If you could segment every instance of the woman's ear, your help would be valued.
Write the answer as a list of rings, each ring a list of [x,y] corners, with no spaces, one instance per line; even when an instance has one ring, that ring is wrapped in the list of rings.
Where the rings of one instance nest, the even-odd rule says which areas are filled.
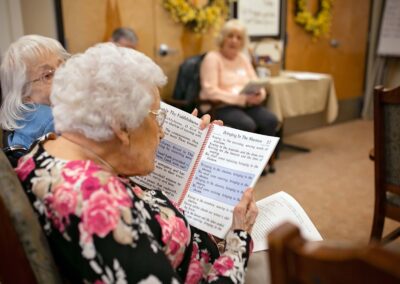
[[[121,127],[119,127],[113,126],[112,129],[116,137],[121,141],[122,145],[124,145],[126,146],[130,144],[130,140],[128,130],[126,129],[121,129]]]

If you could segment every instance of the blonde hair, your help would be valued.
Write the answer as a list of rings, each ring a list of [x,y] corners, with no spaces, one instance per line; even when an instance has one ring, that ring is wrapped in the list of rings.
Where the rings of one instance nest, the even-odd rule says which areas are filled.
[[[231,19],[224,24],[219,33],[216,39],[216,42],[219,47],[222,47],[223,44],[225,39],[229,33],[235,30],[235,31],[239,31],[242,35],[243,39],[243,44],[242,48],[245,49],[245,48],[248,44],[249,41],[246,27],[242,22],[237,19]]]

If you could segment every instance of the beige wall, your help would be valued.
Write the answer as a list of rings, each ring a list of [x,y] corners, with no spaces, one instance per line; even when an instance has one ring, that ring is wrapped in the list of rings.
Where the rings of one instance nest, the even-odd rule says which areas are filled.
[[[57,39],[56,25],[54,5],[54,0],[20,0],[21,5],[21,9],[23,21],[24,34],[39,34],[45,36],[51,37]]]
[[[56,25],[54,7],[54,2],[51,0],[0,0],[0,53],[3,54],[10,44],[20,37],[25,34],[38,34],[54,38],[57,38]]]
[[[184,28],[181,24],[174,22],[169,12],[164,9],[160,0],[119,0],[112,1],[116,6],[108,6],[109,1],[103,0],[67,1],[63,2],[63,11],[65,34],[67,43],[68,51],[72,53],[81,52],[94,44],[108,39],[109,35],[105,35],[109,29],[114,28],[114,24],[120,25],[133,28],[138,35],[139,41],[138,50],[150,57],[159,65],[168,78],[168,83],[165,87],[161,89],[161,97],[166,98],[171,97],[175,84],[178,68],[182,61],[189,56],[196,55],[209,50],[215,47],[214,36],[212,30],[200,37]],[[158,51],[161,44],[167,45],[171,51],[167,56],[160,56]],[[112,21],[117,18],[121,19],[118,21]]]
[[[0,52],[3,53],[11,42],[15,40],[23,34],[39,34],[55,38],[57,38],[56,25],[53,0],[0,0]],[[400,85],[400,59],[393,58],[388,60],[388,69],[386,73],[385,85],[389,87]],[[203,39],[203,44],[209,47],[214,46],[210,36],[209,38]],[[141,35],[143,45],[147,35]],[[127,1],[120,1],[121,5],[125,3]],[[123,9],[127,7],[119,7]],[[103,0],[98,3],[102,3]]]
[[[0,54],[3,54],[8,47],[10,43],[14,41],[18,38],[23,35],[22,14],[21,16],[20,0],[0,0]]]

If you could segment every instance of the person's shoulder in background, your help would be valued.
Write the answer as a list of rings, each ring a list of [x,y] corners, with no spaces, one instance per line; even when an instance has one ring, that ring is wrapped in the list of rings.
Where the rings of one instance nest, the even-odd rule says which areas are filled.
[[[222,57],[221,53],[218,51],[213,50],[208,52],[207,53],[205,56],[204,61],[205,59],[210,60],[220,60]]]
[[[8,140],[9,146],[19,145],[24,147],[24,148],[28,149],[33,142],[37,139],[46,134],[50,132],[54,132],[54,125],[52,111],[50,106],[41,104],[35,104],[33,111],[26,112],[24,119],[20,123],[24,127],[16,129],[9,135]]]
[[[249,64],[251,64],[251,60],[249,56],[247,56],[249,55],[243,52],[240,52],[238,55],[238,56],[240,59],[240,60]]]

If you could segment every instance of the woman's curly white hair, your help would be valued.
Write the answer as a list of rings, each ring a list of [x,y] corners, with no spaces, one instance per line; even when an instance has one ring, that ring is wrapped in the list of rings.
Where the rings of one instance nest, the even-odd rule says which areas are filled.
[[[78,132],[83,134],[87,137],[97,141],[110,140],[114,134],[112,128],[117,127],[124,129],[135,129],[141,124],[148,113],[154,98],[153,93],[155,88],[163,86],[166,82],[166,77],[158,65],[142,53],[127,48],[119,47],[112,43],[102,43],[88,49],[82,54],[75,55],[67,61],[65,65],[57,70],[54,79],[50,98],[53,106],[54,123],[57,132]]]

